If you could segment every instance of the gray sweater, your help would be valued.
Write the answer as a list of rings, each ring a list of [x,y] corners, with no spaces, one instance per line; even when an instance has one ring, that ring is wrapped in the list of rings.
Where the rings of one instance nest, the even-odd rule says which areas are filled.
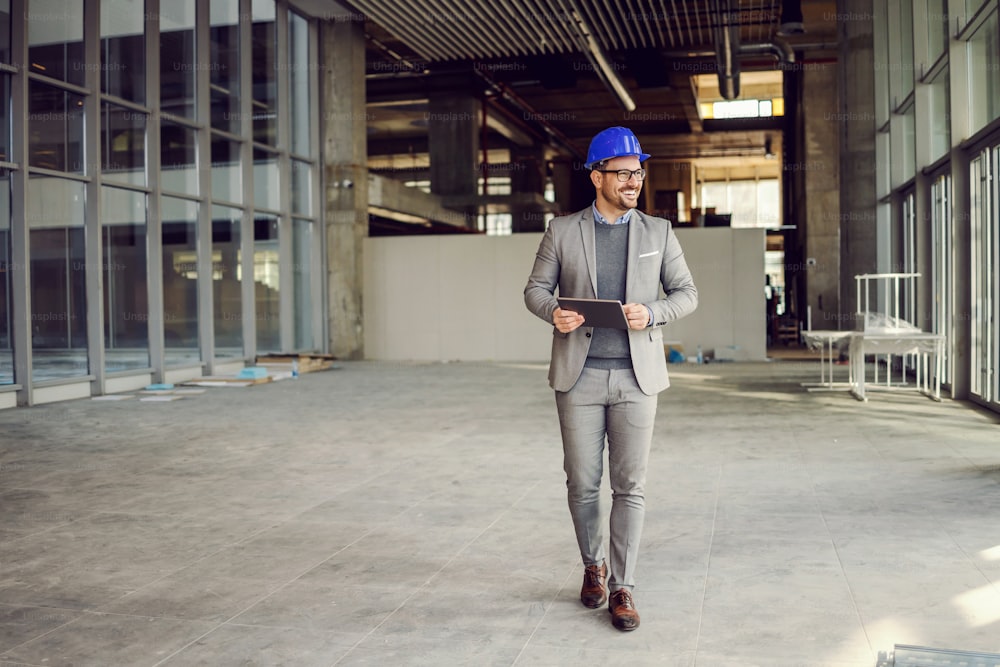
[[[629,224],[603,224],[595,222],[595,242],[597,273],[597,297],[601,299],[616,299],[625,302]],[[587,360],[585,365],[592,368],[619,369],[632,367],[629,345],[628,332],[624,330],[605,328],[594,328]]]

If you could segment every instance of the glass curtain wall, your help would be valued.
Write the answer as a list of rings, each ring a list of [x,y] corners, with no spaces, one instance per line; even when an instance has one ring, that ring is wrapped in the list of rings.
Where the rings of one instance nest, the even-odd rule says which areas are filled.
[[[11,251],[10,176],[8,170],[0,170],[0,385],[13,384],[15,380],[13,366],[13,331],[11,293]]]
[[[952,374],[954,335],[953,319],[954,301],[953,228],[951,194],[951,174],[942,174],[935,179],[932,188],[931,206],[932,244],[932,331],[944,335],[946,340],[944,348],[941,382],[946,385],[951,383]]]
[[[31,310],[30,317],[33,358],[33,381],[40,381],[88,375],[86,270],[85,239],[85,182],[49,176],[33,175],[29,178],[26,217],[29,230],[30,258],[29,262]]]
[[[103,252],[102,272],[103,276],[105,367],[108,372],[150,368],[149,349],[149,313],[147,279],[146,194],[141,192],[112,187],[101,187],[101,237]]]
[[[0,385],[9,385],[15,382],[13,363],[13,331],[11,293],[11,205],[10,172],[6,169],[0,169]],[[10,108],[6,101],[10,99],[10,72],[0,71],[0,97],[5,103],[0,105],[0,161],[7,162],[13,161],[10,150],[11,130]],[[9,0],[0,0],[0,63],[10,63],[11,20]]]
[[[318,245],[315,203],[316,197],[315,175],[317,167],[313,137],[312,116],[314,101],[311,93],[314,70],[310,26],[305,17],[290,11],[288,29],[289,59],[289,110],[291,146],[291,194],[293,250],[294,332],[294,346],[300,350],[317,349],[315,311],[314,306],[319,289],[313,267],[316,262]]]
[[[197,240],[199,203],[191,200],[164,196],[161,201],[162,221],[162,285],[164,305],[163,319],[165,354],[166,365],[186,365],[195,364],[201,361],[198,331],[198,271]]]
[[[212,211],[212,274],[214,321],[215,353],[216,358],[239,358],[243,356],[243,330],[241,226],[243,213],[241,209],[216,205]]]
[[[317,196],[315,25],[282,0],[161,0],[153,17],[142,0],[24,0],[24,12],[11,17],[10,0],[0,0],[0,95],[7,103],[0,106],[0,385],[15,384],[14,322],[29,322],[32,381],[81,381],[102,374],[139,374],[184,365],[203,365],[211,348],[219,359],[249,359],[258,351],[317,350],[317,299],[321,291]],[[28,245],[27,290],[32,312],[13,313],[11,236],[23,223]],[[25,169],[24,220],[12,220],[11,167]],[[13,137],[10,110],[12,80],[25,92],[24,132]],[[25,70],[10,68],[12,33],[25,34]],[[103,349],[104,367],[95,369],[90,355]],[[256,329],[256,348],[249,348],[245,336]],[[158,90],[159,104],[151,107],[149,89]],[[281,313],[291,314],[292,325],[281,326]],[[163,267],[150,276],[151,256]],[[99,42],[85,47],[85,34]],[[87,322],[100,313],[102,322]]]

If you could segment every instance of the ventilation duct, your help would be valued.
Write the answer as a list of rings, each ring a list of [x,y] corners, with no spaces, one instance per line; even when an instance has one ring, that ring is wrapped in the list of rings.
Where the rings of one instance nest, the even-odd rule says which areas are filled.
[[[720,93],[724,99],[731,100],[739,97],[739,87],[740,67],[739,63],[740,43],[740,28],[738,18],[738,9],[734,4],[737,0],[712,0],[712,8],[716,21],[714,27],[714,37],[716,56],[716,63]]]
[[[801,0],[783,0],[782,4],[781,23],[778,29],[777,34],[784,36],[797,34],[801,34],[805,32],[801,4]]]

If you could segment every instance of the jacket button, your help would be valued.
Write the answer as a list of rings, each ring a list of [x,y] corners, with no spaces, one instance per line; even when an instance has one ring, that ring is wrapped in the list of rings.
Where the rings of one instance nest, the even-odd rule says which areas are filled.
[[[585,334],[588,338],[592,336],[591,332],[588,332]]]

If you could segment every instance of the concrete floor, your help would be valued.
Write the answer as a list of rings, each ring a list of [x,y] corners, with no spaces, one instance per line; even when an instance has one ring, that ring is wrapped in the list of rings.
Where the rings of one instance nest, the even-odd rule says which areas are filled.
[[[0,412],[0,665],[290,665],[626,665],[870,667],[896,643],[995,652],[1000,648],[1000,436],[996,417],[947,400],[939,404],[915,394],[876,393],[863,405],[844,392],[807,393],[799,383],[819,379],[815,361],[675,366],[673,388],[662,394],[647,491],[647,520],[635,594],[643,625],[633,634],[615,631],[605,610],[588,610],[578,602],[581,569],[565,502],[556,412],[543,365],[342,363],[338,369],[247,389],[216,389],[172,403],[81,401]]]

